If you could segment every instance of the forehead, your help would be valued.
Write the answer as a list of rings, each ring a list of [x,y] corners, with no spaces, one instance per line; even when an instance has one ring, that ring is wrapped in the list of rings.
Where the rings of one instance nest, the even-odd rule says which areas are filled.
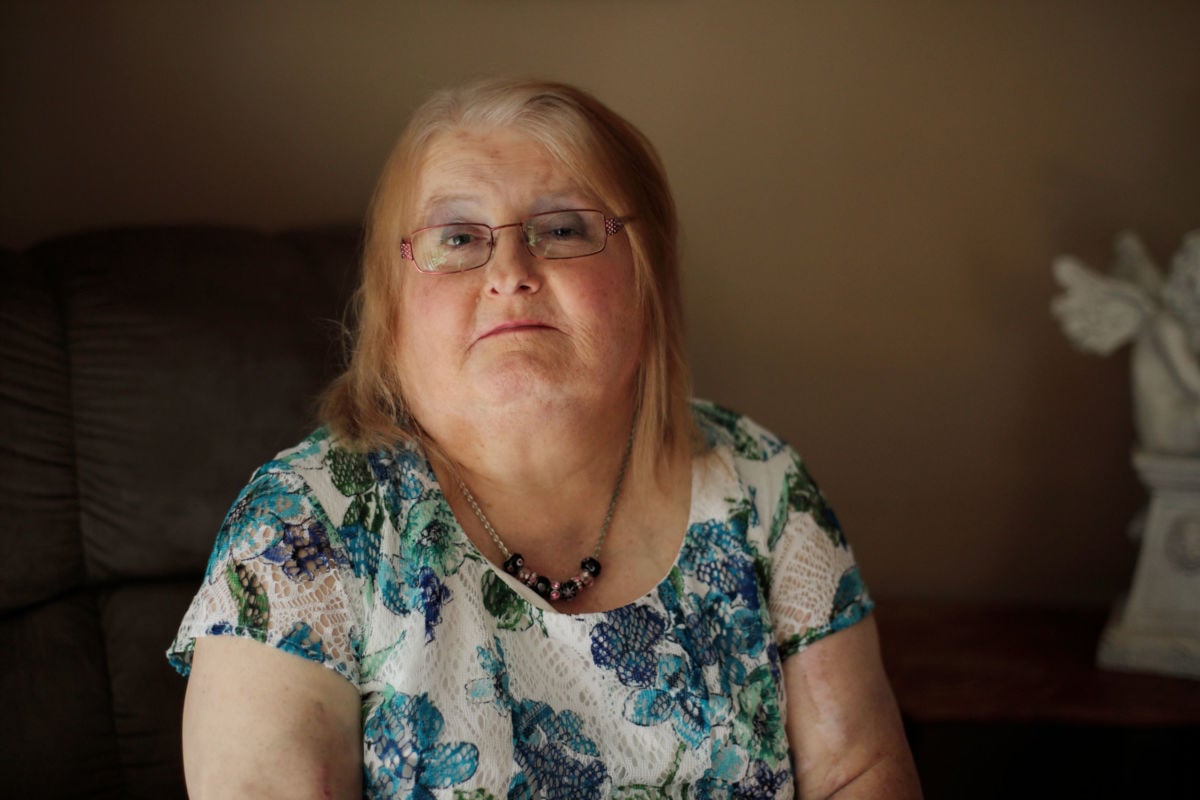
[[[425,216],[447,206],[504,206],[509,210],[525,213],[533,206],[555,201],[573,199],[577,202],[593,198],[583,181],[538,141],[528,134],[513,129],[502,128],[486,131],[456,130],[440,134],[430,143],[422,160],[415,192],[415,204],[418,214]]]

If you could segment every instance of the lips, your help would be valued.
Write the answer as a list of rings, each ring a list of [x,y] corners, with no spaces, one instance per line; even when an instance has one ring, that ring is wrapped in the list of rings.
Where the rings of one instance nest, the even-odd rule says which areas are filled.
[[[537,320],[527,319],[516,319],[502,322],[488,329],[474,341],[478,342],[495,336],[533,330],[555,330],[552,326]]]

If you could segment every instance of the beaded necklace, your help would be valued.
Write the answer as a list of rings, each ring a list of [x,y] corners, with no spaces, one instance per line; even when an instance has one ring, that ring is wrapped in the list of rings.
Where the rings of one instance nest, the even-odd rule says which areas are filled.
[[[504,556],[503,569],[530,587],[540,596],[552,600],[571,600],[581,591],[592,584],[602,570],[598,558],[617,503],[630,458],[633,441],[633,431],[631,431],[616,481],[596,543],[591,554],[580,562],[580,572],[564,581],[553,581],[527,567],[523,554],[512,552],[501,539],[461,477],[458,478],[458,486],[471,508],[494,543]]]

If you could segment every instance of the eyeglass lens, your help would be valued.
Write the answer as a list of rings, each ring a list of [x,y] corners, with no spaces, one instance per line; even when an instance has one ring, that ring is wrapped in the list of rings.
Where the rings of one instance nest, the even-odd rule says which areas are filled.
[[[525,243],[530,253],[539,258],[552,259],[571,258],[594,254],[603,250],[607,239],[604,212],[593,210],[566,210],[533,215],[520,225]],[[495,233],[488,225],[463,223],[430,227],[412,234],[412,246],[414,259],[419,269],[428,272],[452,272],[473,269],[484,265],[491,256]]]

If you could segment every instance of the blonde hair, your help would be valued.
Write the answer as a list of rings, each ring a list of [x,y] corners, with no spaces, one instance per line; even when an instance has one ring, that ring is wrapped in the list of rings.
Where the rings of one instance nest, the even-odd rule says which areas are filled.
[[[415,194],[422,163],[432,141],[441,134],[459,130],[517,129],[539,142],[612,211],[635,220],[624,228],[632,249],[637,295],[642,313],[643,346],[638,373],[634,465],[655,474],[657,465],[693,440],[693,425],[688,405],[690,382],[685,356],[675,208],[660,161],[652,145],[633,125],[579,88],[554,82],[490,79],[436,93],[418,108],[385,163],[369,210],[360,284],[355,299],[357,321],[347,370],[327,388],[320,408],[321,421],[353,447],[368,448],[415,441],[431,446],[406,406],[395,344],[402,314],[401,282],[412,267],[400,259],[400,241],[413,225]]]

